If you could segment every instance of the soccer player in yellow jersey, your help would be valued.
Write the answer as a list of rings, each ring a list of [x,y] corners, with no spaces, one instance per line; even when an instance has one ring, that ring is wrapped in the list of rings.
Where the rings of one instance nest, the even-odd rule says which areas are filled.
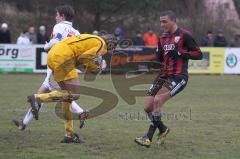
[[[101,37],[95,35],[85,34],[81,34],[81,35],[69,37],[61,41],[52,47],[48,54],[47,61],[48,67],[52,70],[54,79],[59,85],[61,89],[60,91],[58,90],[52,91],[49,93],[39,94],[35,94],[28,97],[28,102],[30,103],[33,110],[33,116],[37,115],[38,111],[37,110],[41,103],[48,102],[61,102],[63,107],[70,109],[70,103],[73,101],[78,99],[80,95],[79,91],[79,86],[80,82],[78,76],[77,69],[83,69],[87,72],[98,73],[102,68],[102,55],[106,54],[108,50],[107,43],[113,40],[108,40],[107,36]],[[70,124],[66,123],[65,126],[66,133],[62,142],[66,143],[70,143],[72,142],[77,143],[81,141],[78,136],[78,135],[73,132],[73,128]],[[70,111],[66,111],[62,114],[64,118],[70,118],[71,120],[71,115]],[[85,118],[83,115],[80,119]]]
[[[44,50],[48,52],[55,44],[64,39],[75,35],[76,36],[80,35],[79,31],[74,28],[73,28],[72,24],[75,14],[75,12],[72,6],[68,5],[61,5],[56,7],[56,14],[55,21],[56,19],[56,24],[53,29],[51,37],[52,37],[51,40],[44,45]],[[37,91],[37,93],[47,93],[55,89],[60,89],[56,81],[54,81],[51,69],[48,66],[47,71],[47,73],[43,83]],[[18,120],[14,119],[12,120],[14,124],[18,127],[18,129],[22,131],[26,129],[29,124],[33,119],[32,108],[29,108],[23,119],[24,120]],[[78,105],[74,100],[71,104],[71,109],[74,114],[76,114],[80,115],[80,114],[84,113],[88,114],[88,110],[85,110]],[[85,124],[85,120],[80,120],[80,124],[79,128],[83,128]],[[71,123],[72,127],[73,125],[73,121],[71,120],[66,120],[63,122]],[[38,110],[40,113],[40,109],[43,107],[43,103],[41,103],[41,108],[40,106]],[[35,116],[35,119],[38,120],[38,116]]]

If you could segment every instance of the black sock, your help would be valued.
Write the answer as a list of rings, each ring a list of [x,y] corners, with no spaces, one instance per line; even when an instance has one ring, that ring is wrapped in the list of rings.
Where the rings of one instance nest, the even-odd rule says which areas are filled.
[[[161,120],[161,113],[159,112],[153,112],[152,115],[154,125],[159,129],[160,133],[165,131],[167,127],[165,126]]]
[[[159,128],[160,133],[163,132],[165,132],[167,128],[163,123],[161,120],[158,126],[158,130]]]
[[[153,123],[151,123],[148,130],[147,135],[150,141],[152,141],[153,136],[157,128]]]
[[[153,136],[157,128],[154,124],[153,121],[152,112],[146,114],[148,114],[148,117],[150,120],[151,121],[149,127],[147,134],[148,137],[151,142],[153,137]]]

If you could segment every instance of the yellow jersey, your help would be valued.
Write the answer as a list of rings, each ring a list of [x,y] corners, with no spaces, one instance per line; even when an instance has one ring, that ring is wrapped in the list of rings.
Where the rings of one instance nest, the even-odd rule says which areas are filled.
[[[98,57],[99,54],[103,55],[107,53],[107,46],[104,40],[100,37],[95,35],[85,34],[81,34],[81,35],[69,37],[61,41],[52,47],[48,54],[47,63],[50,69],[52,69],[54,78],[57,82],[75,78],[79,77],[78,76],[76,69],[76,68],[83,67],[90,71],[90,72],[94,72],[97,71],[98,67],[99,66],[94,63],[94,59]]]
[[[82,34],[78,36],[73,36],[65,39],[60,42],[60,43],[64,43],[68,45],[73,51],[76,58],[77,57],[79,59],[83,58],[87,58],[87,56],[91,56],[88,58],[96,57],[96,55],[100,53],[102,55],[106,54],[107,52],[107,46],[104,40],[100,37],[95,35],[87,34]]]

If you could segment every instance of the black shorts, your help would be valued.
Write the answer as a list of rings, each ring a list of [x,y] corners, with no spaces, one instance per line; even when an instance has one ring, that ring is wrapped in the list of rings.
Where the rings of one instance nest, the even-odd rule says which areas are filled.
[[[185,76],[168,77],[162,76],[164,77],[157,76],[154,81],[147,93],[148,96],[155,96],[162,87],[165,87],[170,90],[170,94],[172,97],[176,95],[178,93],[184,89],[187,84],[188,78]]]

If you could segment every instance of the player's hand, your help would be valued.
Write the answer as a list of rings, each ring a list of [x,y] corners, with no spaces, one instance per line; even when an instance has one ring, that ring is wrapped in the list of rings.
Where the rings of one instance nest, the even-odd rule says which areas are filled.
[[[101,69],[104,70],[106,69],[107,65],[106,61],[103,59],[101,65]]]
[[[186,57],[183,55],[185,55],[189,52],[188,51],[180,48],[179,49],[176,43],[175,46],[174,50],[169,51],[170,56],[174,58],[175,59],[179,58],[180,57],[184,57],[182,58]]]
[[[187,58],[187,56],[189,52],[188,51],[183,49],[179,49],[178,54],[180,56],[183,58]]]
[[[97,65],[97,71],[95,71],[99,74],[101,74],[103,70],[105,70],[107,66],[106,61],[104,60],[102,60],[101,64]]]
[[[45,42],[44,49],[45,51],[49,51],[50,50],[49,45],[49,44],[46,40]]]

